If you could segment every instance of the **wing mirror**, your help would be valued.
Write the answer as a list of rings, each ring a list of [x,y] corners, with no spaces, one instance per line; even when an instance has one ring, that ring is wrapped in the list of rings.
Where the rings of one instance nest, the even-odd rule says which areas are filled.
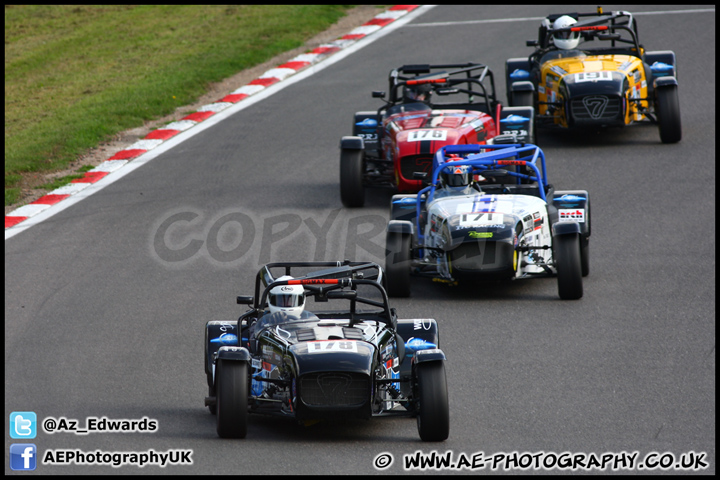
[[[372,98],[384,98],[385,96],[385,92],[383,91],[372,91]]]
[[[244,304],[250,306],[252,305],[254,301],[254,297],[252,296],[238,296],[237,299],[237,304]]]

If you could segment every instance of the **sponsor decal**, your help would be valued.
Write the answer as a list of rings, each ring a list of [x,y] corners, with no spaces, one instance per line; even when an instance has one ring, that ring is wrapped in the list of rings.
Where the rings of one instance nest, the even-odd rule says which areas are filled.
[[[238,339],[237,335],[230,333],[223,333],[220,337],[210,340],[210,343],[219,343],[222,345],[238,345]]]
[[[367,118],[363,120],[362,121],[355,124],[356,126],[369,127],[375,127],[379,124],[378,123],[377,121],[371,118]]]
[[[584,201],[587,199],[584,197],[571,194],[565,194],[557,198],[556,196],[553,201],[568,202],[575,202]]]
[[[550,70],[557,74],[561,77],[567,74],[568,72],[562,68],[556,65],[550,68]]]
[[[558,209],[559,217],[559,222],[572,222],[585,223],[585,209]]]
[[[530,120],[529,118],[522,116],[512,114],[505,118],[500,120],[500,123],[515,124],[521,124],[526,122]]]
[[[406,351],[413,352],[421,350],[436,349],[437,345],[420,338],[411,337],[407,342],[406,340],[405,345]]]
[[[650,66],[651,70],[655,76],[668,75],[672,74],[673,66],[663,62],[656,61]]]
[[[404,206],[411,205],[415,205],[417,201],[417,197],[404,197],[406,198],[397,199],[392,202],[393,204],[398,205]]]
[[[511,79],[516,80],[523,80],[529,78],[530,76],[529,72],[523,69],[516,69],[509,75]]]
[[[490,238],[494,237],[492,232],[488,232],[468,231],[468,236],[472,238]]]

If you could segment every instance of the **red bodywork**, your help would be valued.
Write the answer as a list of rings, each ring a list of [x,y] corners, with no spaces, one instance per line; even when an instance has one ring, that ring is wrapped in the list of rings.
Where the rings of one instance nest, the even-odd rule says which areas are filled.
[[[416,192],[423,188],[422,180],[412,178],[414,172],[427,172],[430,176],[433,157],[436,151],[445,145],[466,144],[484,144],[498,134],[496,122],[491,116],[482,112],[470,110],[429,110],[425,111],[414,111],[390,115],[383,122],[382,148],[386,159],[393,161],[396,184],[399,192]]]

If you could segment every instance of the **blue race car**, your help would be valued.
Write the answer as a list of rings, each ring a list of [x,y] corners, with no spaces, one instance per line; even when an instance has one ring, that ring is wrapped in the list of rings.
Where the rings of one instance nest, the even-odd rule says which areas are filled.
[[[447,283],[462,281],[527,278],[552,275],[557,276],[559,296],[563,299],[580,299],[583,294],[582,278],[589,273],[590,203],[588,191],[582,190],[555,191],[547,180],[544,154],[539,147],[529,144],[508,144],[504,145],[449,145],[436,152],[430,184],[415,195],[393,195],[386,240],[386,271],[389,296],[410,296],[410,275],[430,276]]]

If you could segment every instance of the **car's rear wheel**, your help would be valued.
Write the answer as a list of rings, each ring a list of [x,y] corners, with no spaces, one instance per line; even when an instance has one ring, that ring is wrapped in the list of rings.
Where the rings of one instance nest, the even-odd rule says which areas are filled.
[[[417,364],[416,371],[418,406],[417,425],[420,438],[424,441],[443,441],[449,437],[449,405],[445,368],[442,360],[426,363]]]
[[[583,295],[582,274],[579,234],[563,234],[554,238],[554,248],[555,264],[557,272],[558,290],[560,298],[564,300],[580,299]]]
[[[656,89],[656,109],[660,136],[662,143],[675,143],[681,140],[682,135],[680,111],[677,86],[667,86]]]
[[[411,292],[410,287],[411,247],[412,235],[399,232],[388,232],[386,239],[386,265],[385,272],[387,280],[387,292],[390,297],[409,297]]]
[[[248,416],[248,367],[247,362],[222,360],[217,361],[216,372],[217,416],[217,433],[222,438],[245,438],[247,432]]]
[[[363,150],[356,150],[342,149],[340,161],[340,189],[342,204],[350,208],[355,208],[364,206],[365,196],[365,190],[363,182],[364,167],[363,164]]]

